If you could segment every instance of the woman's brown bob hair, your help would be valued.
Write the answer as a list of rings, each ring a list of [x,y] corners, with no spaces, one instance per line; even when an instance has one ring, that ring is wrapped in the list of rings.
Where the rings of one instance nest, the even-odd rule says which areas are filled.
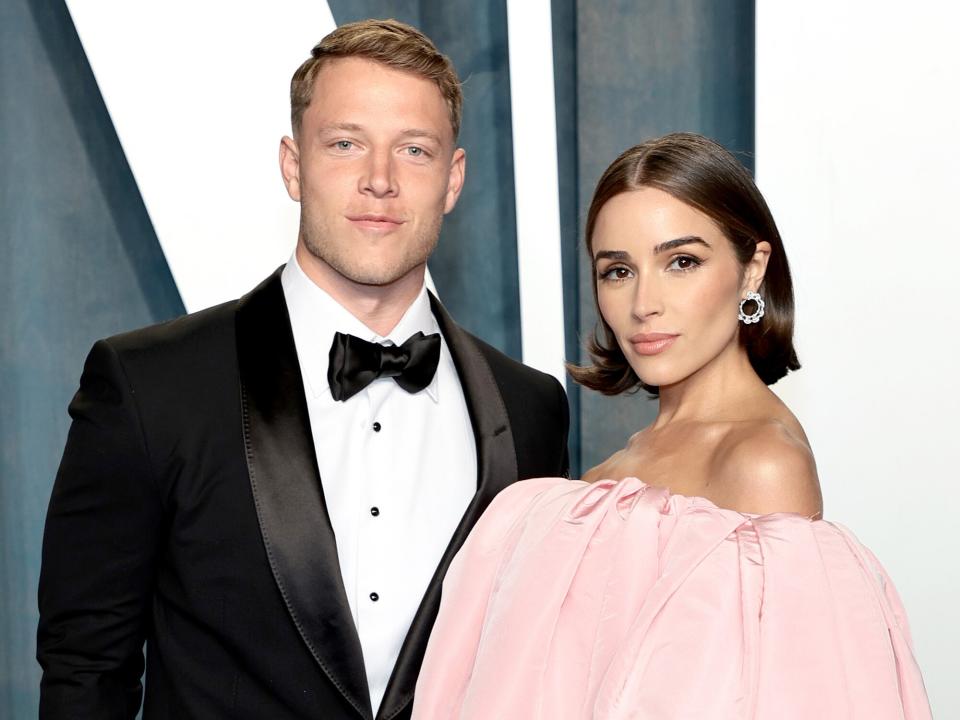
[[[700,135],[689,133],[673,133],[635,146],[622,153],[607,169],[599,180],[588,212],[585,231],[585,243],[593,268],[593,295],[597,303],[597,278],[593,249],[593,233],[600,211],[607,202],[617,195],[647,187],[660,189],[708,216],[731,243],[739,260],[744,266],[753,257],[758,241],[770,242],[771,251],[764,279],[759,290],[765,302],[765,314],[760,323],[740,326],[739,337],[757,374],[768,386],[800,366],[793,344],[794,304],[791,275],[779,232],[767,205],[749,173],[735,157],[720,145]],[[597,327],[587,346],[593,364],[585,367],[569,364],[567,368],[576,382],[610,396],[645,389],[656,397],[659,389],[642,382],[627,361],[612,330],[600,314]]]

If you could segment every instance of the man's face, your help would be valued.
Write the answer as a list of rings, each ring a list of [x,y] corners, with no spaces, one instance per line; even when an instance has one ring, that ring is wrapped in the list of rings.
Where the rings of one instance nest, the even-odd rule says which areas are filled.
[[[435,82],[363,58],[345,58],[328,61],[317,74],[311,103],[304,113],[297,141],[285,137],[281,145],[281,167],[290,197],[301,203],[300,242],[313,258],[355,284],[384,286],[421,273],[437,242],[443,215],[453,210],[462,186],[465,162],[464,151],[455,147],[448,107]]]

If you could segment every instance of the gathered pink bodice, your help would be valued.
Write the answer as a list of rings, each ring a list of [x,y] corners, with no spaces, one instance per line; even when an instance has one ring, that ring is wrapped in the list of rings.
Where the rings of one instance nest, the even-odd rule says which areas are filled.
[[[634,478],[593,483],[547,478],[514,483],[494,500],[462,548],[444,581],[442,602],[417,687],[413,720],[680,720],[809,720],[813,719],[918,720],[931,717],[921,676],[913,656],[905,614],[892,584],[876,558],[840,525],[787,513],[755,516],[720,508],[704,498],[678,496]]]

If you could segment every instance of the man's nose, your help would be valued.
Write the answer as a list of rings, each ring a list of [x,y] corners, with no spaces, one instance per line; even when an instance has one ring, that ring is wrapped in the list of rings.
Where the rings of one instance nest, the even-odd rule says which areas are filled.
[[[388,151],[373,151],[369,153],[364,175],[360,180],[360,192],[372,194],[376,197],[387,197],[396,195],[397,191],[394,163],[392,153]]]

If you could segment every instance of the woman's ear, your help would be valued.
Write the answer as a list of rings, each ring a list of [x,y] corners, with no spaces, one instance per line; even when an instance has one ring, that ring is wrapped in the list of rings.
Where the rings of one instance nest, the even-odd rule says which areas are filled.
[[[741,289],[741,296],[745,296],[747,292],[757,292],[764,279],[767,266],[770,257],[771,249],[770,243],[766,241],[761,241],[756,244],[754,255],[746,264]]]

